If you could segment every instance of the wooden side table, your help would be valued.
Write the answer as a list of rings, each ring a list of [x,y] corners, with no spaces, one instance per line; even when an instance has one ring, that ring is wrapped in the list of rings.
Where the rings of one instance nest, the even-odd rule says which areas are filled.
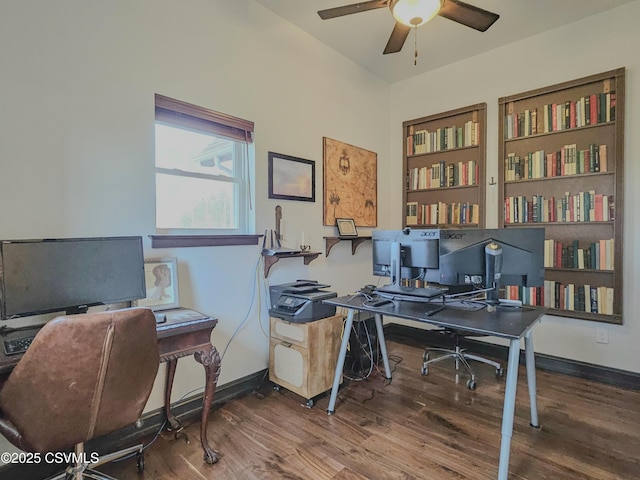
[[[160,362],[167,362],[167,375],[165,389],[165,411],[170,429],[178,434],[183,428],[178,420],[171,411],[171,392],[176,370],[178,359],[190,355],[194,355],[195,360],[204,366],[205,372],[205,386],[200,431],[202,447],[204,451],[204,460],[211,465],[219,460],[219,453],[210,446],[207,436],[207,429],[208,417],[220,372],[220,356],[217,350],[211,343],[211,333],[217,324],[218,320],[191,310],[181,308],[164,311],[167,319],[165,323],[158,324],[157,329]]]

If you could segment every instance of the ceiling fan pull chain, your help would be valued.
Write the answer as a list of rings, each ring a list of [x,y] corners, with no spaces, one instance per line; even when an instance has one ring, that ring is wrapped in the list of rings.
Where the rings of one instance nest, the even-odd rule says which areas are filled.
[[[418,65],[417,64],[418,51],[417,50],[417,26],[414,26],[414,66]]]

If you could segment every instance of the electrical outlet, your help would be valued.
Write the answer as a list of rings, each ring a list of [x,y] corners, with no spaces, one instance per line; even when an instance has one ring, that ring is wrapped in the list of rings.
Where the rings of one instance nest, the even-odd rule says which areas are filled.
[[[598,327],[597,329],[596,327],[596,342],[599,343],[604,344],[608,344],[609,342],[608,330],[607,329]]]

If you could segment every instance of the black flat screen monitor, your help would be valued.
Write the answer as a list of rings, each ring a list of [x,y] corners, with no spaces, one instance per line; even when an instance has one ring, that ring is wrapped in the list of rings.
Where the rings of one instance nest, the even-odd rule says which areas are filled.
[[[39,314],[63,311],[69,314],[84,312],[90,306],[130,301],[146,297],[142,240],[139,236],[133,237],[80,238],[33,240],[8,240],[0,242],[0,316],[2,320]]]
[[[489,288],[485,278],[487,265],[485,247],[492,242],[501,248],[501,274],[498,284],[503,285],[513,285],[531,287],[539,287],[544,285],[544,244],[545,232],[544,228],[508,228],[506,229],[475,229],[441,230],[439,242],[439,269],[427,271],[426,280],[444,285],[467,285],[479,288]]]
[[[393,276],[394,272],[393,264],[394,244],[399,246],[399,260],[401,268],[400,278],[409,280],[423,279],[427,269],[437,269],[439,265],[439,250],[438,241],[441,230],[435,229],[405,229],[401,230],[377,230],[372,232],[373,274],[377,276]]]

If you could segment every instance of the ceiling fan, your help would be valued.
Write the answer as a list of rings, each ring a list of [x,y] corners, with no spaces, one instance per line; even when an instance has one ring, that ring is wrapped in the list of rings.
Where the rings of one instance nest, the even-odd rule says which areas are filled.
[[[318,11],[318,15],[324,20],[376,9],[388,7],[396,20],[394,28],[383,53],[387,54],[399,52],[403,47],[411,28],[415,28],[427,22],[437,15],[451,20],[479,31],[484,32],[498,19],[499,15],[458,0],[372,0]]]

